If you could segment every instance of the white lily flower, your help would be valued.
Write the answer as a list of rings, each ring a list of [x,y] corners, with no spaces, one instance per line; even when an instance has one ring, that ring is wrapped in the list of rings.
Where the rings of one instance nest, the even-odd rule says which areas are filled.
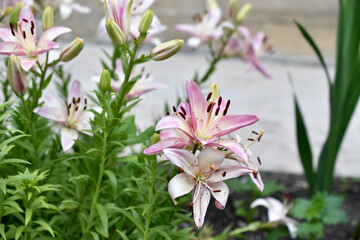
[[[66,19],[71,15],[72,11],[75,11],[83,14],[87,14],[91,12],[91,10],[89,7],[81,5],[82,4],[76,3],[72,0],[60,0],[59,3],[60,4],[59,7],[60,15],[62,19]]]
[[[268,198],[261,198],[257,199],[251,204],[251,208],[254,208],[258,206],[263,206],[267,208],[268,210],[268,221],[271,222],[279,222],[286,225],[292,238],[296,238],[296,233],[297,229],[296,225],[299,223],[297,221],[291,218],[287,217],[288,212],[292,206],[292,204],[288,204],[287,202],[282,203],[278,200],[274,198],[270,197],[266,197]]]

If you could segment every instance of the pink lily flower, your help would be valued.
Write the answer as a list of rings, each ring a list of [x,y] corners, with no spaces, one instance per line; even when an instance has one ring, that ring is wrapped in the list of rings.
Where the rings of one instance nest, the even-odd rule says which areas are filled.
[[[169,194],[175,205],[177,204],[176,198],[185,195],[194,189],[193,194],[193,212],[195,223],[198,229],[202,227],[211,195],[216,199],[215,206],[221,210],[225,208],[229,193],[229,189],[224,181],[231,178],[235,178],[248,173],[252,170],[241,166],[235,161],[224,159],[225,155],[224,152],[210,147],[205,147],[199,154],[197,157],[187,150],[175,149],[168,149],[164,150],[165,156],[174,164],[184,170],[184,172],[178,174],[170,180],[168,187]]]
[[[249,159],[252,155],[252,154],[249,149],[249,144],[248,146],[244,146],[241,142],[241,137],[239,137],[236,133],[235,137],[233,134],[229,134],[229,138],[238,143],[243,147],[246,153],[248,158],[247,160],[242,158],[237,154],[230,150],[226,150],[225,152],[226,154],[225,158],[236,160],[239,164],[241,166],[251,169],[252,171],[249,175],[254,184],[256,185],[258,189],[262,192],[264,188],[264,184],[257,166]],[[251,144],[259,139],[254,139],[254,140]],[[258,159],[260,166],[261,164],[259,157]]]
[[[76,3],[72,0],[59,0],[59,5],[60,3],[59,9],[61,18],[63,19],[67,19],[71,15],[72,11],[75,11],[83,14],[87,14],[91,12],[91,10],[89,7],[81,5],[82,4]]]
[[[130,20],[133,1],[134,0],[104,0],[104,4],[105,8],[106,18],[111,19],[113,19],[121,29],[124,34],[125,38],[125,40],[127,40],[130,33],[130,25],[131,21]]]
[[[268,221],[271,222],[279,222],[286,225],[292,238],[296,238],[296,233],[297,229],[296,225],[300,224],[295,220],[286,216],[290,208],[291,210],[292,204],[288,204],[286,199],[284,203],[282,203],[278,200],[274,198],[270,197],[266,197],[268,198],[261,198],[257,199],[251,204],[251,208],[254,208],[258,206],[263,206],[267,208],[268,210]]]
[[[67,100],[67,104],[60,98],[53,95],[48,94],[44,94],[43,98],[44,102],[44,106],[35,108],[34,112],[39,115],[43,117],[61,124],[64,125],[61,129],[60,134],[62,147],[64,151],[69,150],[73,145],[78,137],[78,132],[84,130],[90,130],[91,128],[89,121],[92,116],[92,112],[86,111],[87,107],[87,98],[84,96],[81,85],[79,81],[76,80],[72,83]]]
[[[137,81],[129,93],[126,94],[126,99],[129,99],[134,98],[147,93],[151,91],[159,89],[166,88],[167,86],[161,83],[155,82],[153,82],[154,77],[152,75],[148,74],[144,74],[142,70],[141,75],[141,76]],[[120,59],[119,58],[116,62],[116,67],[115,72],[118,78],[118,80],[112,80],[111,82],[111,86],[115,91],[119,90],[124,81],[125,77]]]
[[[220,137],[228,134],[238,129],[252,124],[258,121],[257,115],[227,115],[231,101],[220,97],[211,102],[211,91],[205,100],[199,87],[194,81],[188,80],[186,84],[186,89],[189,103],[182,102],[177,110],[174,106],[175,114],[166,116],[161,119],[156,126],[156,130],[167,130],[162,140],[146,149],[144,153],[149,155],[161,153],[163,149],[171,147],[181,148],[195,144],[203,146],[219,147],[231,150],[242,158],[247,160],[247,154],[240,144],[230,139],[221,139]],[[177,130],[180,135],[174,136],[174,131],[168,132],[169,129]]]
[[[71,31],[71,29],[64,27],[53,27],[49,29],[42,33],[39,39],[37,41],[36,34],[36,27],[34,17],[32,12],[29,7],[24,7],[21,11],[17,28],[17,31],[15,31],[14,27],[10,22],[10,29],[6,28],[0,28],[0,38],[5,42],[0,42],[0,54],[9,55],[14,54],[18,56],[23,56],[20,60],[22,68],[27,71],[31,68],[38,59],[38,55],[59,47],[58,43],[53,40],[60,35]]]

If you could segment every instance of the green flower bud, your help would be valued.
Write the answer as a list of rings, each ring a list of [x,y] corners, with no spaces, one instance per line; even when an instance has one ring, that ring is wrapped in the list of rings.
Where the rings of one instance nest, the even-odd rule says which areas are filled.
[[[249,13],[252,7],[252,5],[249,1],[248,3],[244,4],[245,5],[241,8],[236,17],[236,20],[237,24],[240,24],[245,20]]]
[[[17,22],[18,22],[21,10],[21,5],[17,5],[16,8],[15,8],[11,11],[9,20],[10,22],[13,26],[17,26]]]
[[[151,143],[150,141],[151,145],[152,145],[160,141],[161,139],[159,134],[155,133],[154,133],[151,139]]]
[[[111,76],[110,72],[106,69],[104,69],[102,73],[100,78],[100,82],[99,87],[101,92],[105,93],[110,90],[111,86]]]
[[[150,53],[152,59],[156,61],[160,61],[169,58],[175,54],[180,50],[184,43],[184,41],[180,39],[176,39],[161,44],[152,49]]]
[[[27,85],[26,74],[24,70],[22,68],[19,60],[17,56],[13,54],[11,54],[8,61],[8,77],[10,85],[15,94],[19,97],[20,97],[24,96],[27,91]]]
[[[61,61],[66,62],[70,61],[73,59],[80,53],[84,46],[84,39],[77,37],[74,41],[69,44],[61,53],[60,58]]]
[[[154,12],[152,10],[148,9],[143,15],[139,24],[139,25],[138,29],[141,34],[147,34],[148,31],[150,27],[153,20],[154,14]]]
[[[42,30],[45,31],[48,29],[52,28],[54,24],[54,14],[53,9],[49,6],[48,6],[44,9],[42,17]]]
[[[125,37],[123,32],[119,26],[116,23],[113,19],[106,19],[106,29],[109,36],[112,41],[118,45],[123,45],[125,42]]]
[[[4,9],[0,9],[0,16],[5,17],[7,16],[12,12],[13,8],[14,7],[10,6]]]
[[[236,15],[238,11],[239,7],[239,0],[230,0],[229,5],[229,18],[230,18],[234,21],[235,21]]]

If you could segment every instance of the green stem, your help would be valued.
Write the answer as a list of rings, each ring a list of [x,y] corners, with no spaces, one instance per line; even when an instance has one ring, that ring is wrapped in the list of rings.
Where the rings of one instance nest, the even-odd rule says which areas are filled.
[[[144,236],[144,240],[147,240],[149,237],[150,225],[152,217],[154,202],[153,203],[154,197],[154,192],[155,178],[156,162],[157,161],[153,158],[150,159],[151,162],[150,167],[151,171],[150,178],[150,183],[151,185],[149,190],[148,203],[150,207],[150,208],[147,212],[146,219]]]
[[[192,153],[195,154],[199,146],[200,145],[196,144],[195,145],[193,149]]]

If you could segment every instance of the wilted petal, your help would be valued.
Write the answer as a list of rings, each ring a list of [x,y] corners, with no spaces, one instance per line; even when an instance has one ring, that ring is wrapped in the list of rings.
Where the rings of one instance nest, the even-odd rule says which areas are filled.
[[[183,149],[187,144],[187,142],[180,138],[172,137],[171,138],[167,138],[158,142],[154,144],[148,148],[144,150],[144,153],[148,155],[152,155],[162,153],[164,149],[170,148]]]
[[[211,192],[214,197],[216,200],[215,204],[218,209],[222,210],[225,208],[227,201],[229,193],[229,189],[227,185],[223,182],[216,182],[218,183],[213,183],[209,185],[213,190]]]
[[[72,147],[75,142],[75,141],[78,137],[78,131],[75,130],[70,128],[64,127],[61,130],[60,134],[61,136],[61,142],[63,150],[63,151],[67,151],[68,150]]]
[[[217,139],[219,140],[211,141],[213,142],[207,144],[207,146],[218,147],[229,149],[240,156],[240,157],[246,161],[248,160],[247,155],[243,147],[238,143],[232,140],[228,139]]]
[[[168,190],[169,194],[175,205],[177,204],[176,198],[184,195],[188,193],[194,188],[195,184],[194,178],[190,176],[185,173],[180,173],[173,177],[170,181],[168,186]]]
[[[257,116],[253,115],[226,115],[225,117],[224,115],[216,125],[217,129],[220,129],[220,131],[216,133],[216,136],[219,137],[230,133],[238,129],[252,124],[255,123],[259,120]]]
[[[223,163],[225,155],[225,152],[221,151],[211,147],[206,147],[199,153],[198,157],[200,164],[200,171],[203,172],[209,171],[211,166],[212,166],[215,168],[217,168]]]
[[[181,117],[177,115],[169,115],[164,117],[157,123],[156,127],[156,131],[165,129],[169,129],[173,128],[181,130],[190,136],[191,136],[191,131],[188,124],[186,120],[185,120]]]
[[[199,162],[197,157],[189,151],[180,149],[164,149],[163,151],[165,155],[172,163],[181,168],[189,175],[193,176],[194,178],[198,177],[195,175],[197,175],[199,168]]]
[[[200,187],[199,194],[193,203],[193,212],[195,223],[198,229],[200,229],[203,225],[206,213],[210,200],[210,191],[205,187],[200,184],[195,190],[195,194],[197,192],[197,188]]]

